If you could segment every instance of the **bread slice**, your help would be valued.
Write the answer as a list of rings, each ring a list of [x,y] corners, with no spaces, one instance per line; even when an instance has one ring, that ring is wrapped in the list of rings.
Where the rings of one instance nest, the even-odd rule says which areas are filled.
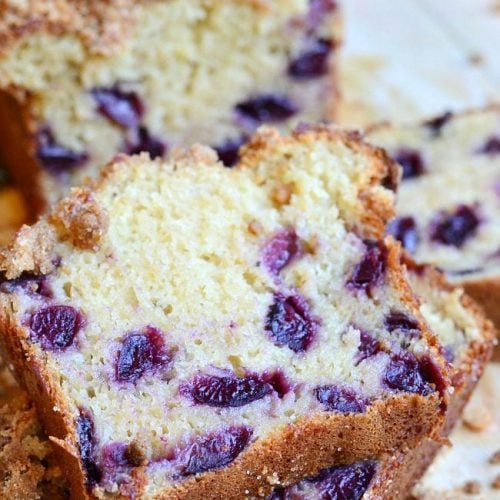
[[[197,141],[216,148],[227,165],[234,164],[240,146],[261,123],[272,123],[287,129],[301,121],[319,121],[332,118],[337,98],[334,69],[335,54],[340,43],[340,9],[334,0],[91,0],[38,0],[30,2],[4,0],[0,5],[0,104],[0,144],[10,169],[37,211],[69,193],[69,187],[80,183],[84,177],[96,174],[99,168],[118,152],[133,153],[147,150],[153,157],[162,156],[174,145],[190,146]]]
[[[449,432],[482,372],[492,347],[493,329],[469,298],[460,289],[454,290],[445,281],[441,274],[427,266],[417,267],[407,260],[411,284],[421,300],[420,310],[439,338],[446,346],[447,356],[454,369],[454,390],[447,413],[443,436]],[[441,445],[440,441],[426,440],[414,449],[395,453],[381,460],[367,460],[348,466],[338,466],[327,469],[317,476],[288,487],[277,487],[269,497],[274,499],[303,498],[314,500],[325,493],[342,495],[353,500],[357,498],[376,499],[404,497],[423,473]],[[51,444],[40,430],[36,415],[25,393],[18,388],[9,391],[3,410],[4,434],[8,435],[4,446],[0,448],[0,463],[7,470],[14,468],[22,473],[10,472],[3,483],[2,495],[11,497],[35,498],[41,493],[47,497],[49,490],[51,500],[63,500],[65,493],[65,484],[57,470],[47,464],[46,457],[51,455]],[[33,452],[33,442],[43,450],[43,454]]]
[[[449,113],[421,124],[410,126],[385,125],[376,127],[368,134],[368,140],[385,148],[403,167],[403,178],[398,194],[397,210],[398,218],[392,222],[389,232],[401,240],[418,262],[430,262],[443,269],[451,282],[462,285],[470,295],[483,305],[489,317],[500,327],[500,225],[500,114],[499,105],[455,115]]]
[[[365,145],[356,134],[323,126],[299,128],[291,137],[281,137],[276,130],[262,129],[244,150],[242,160],[233,170],[222,167],[212,150],[198,146],[187,152],[175,152],[167,162],[151,161],[145,156],[115,158],[95,184],[76,190],[33,227],[24,227],[0,260],[5,277],[0,298],[0,337],[17,376],[37,404],[44,427],[57,442],[73,493],[85,497],[85,491],[134,496],[180,498],[232,498],[266,494],[274,483],[291,483],[334,463],[345,463],[380,455],[433,434],[443,420],[448,390],[448,368],[439,344],[422,317],[401,266],[399,247],[392,239],[381,239],[392,210],[397,169],[381,150]]]
[[[459,288],[452,287],[440,272],[429,266],[417,266],[409,258],[405,258],[411,285],[421,302],[420,311],[442,344],[453,370],[453,391],[442,431],[443,438],[449,435],[459,418],[491,355],[495,338],[494,328],[476,303]],[[278,487],[269,498],[275,500],[340,498],[374,500],[406,498],[442,446],[444,440],[425,439],[414,449],[405,448],[378,460],[366,460],[347,465],[336,466],[325,469],[318,475],[286,487]]]

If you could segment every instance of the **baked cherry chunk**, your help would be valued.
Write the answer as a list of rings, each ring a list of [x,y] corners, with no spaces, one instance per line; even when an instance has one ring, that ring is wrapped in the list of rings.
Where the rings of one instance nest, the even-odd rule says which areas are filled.
[[[371,296],[372,289],[381,283],[384,277],[386,265],[387,252],[383,242],[369,241],[365,241],[366,251],[361,261],[356,266],[351,276],[347,282],[347,287],[352,290],[359,290],[364,291]]]
[[[479,226],[481,221],[476,212],[475,208],[467,205],[461,205],[451,212],[441,212],[432,223],[431,235],[431,239],[442,244],[451,246],[460,247],[469,239],[475,235]]]
[[[167,349],[162,333],[157,329],[151,326],[147,326],[143,331],[129,333],[122,339],[120,348],[117,354],[115,362],[115,374],[116,380],[120,382],[135,383],[146,374],[155,372],[164,368],[168,367],[172,359],[172,352]]]
[[[421,176],[425,171],[425,166],[424,161],[419,151],[409,148],[400,148],[394,155],[394,160],[401,165],[402,169],[402,179],[404,180]]]
[[[88,155],[83,152],[77,152],[58,144],[52,132],[49,127],[45,127],[37,133],[37,146],[36,157],[47,171],[54,175],[62,174],[72,170],[85,164],[88,159]]]
[[[267,395],[273,392],[273,386],[265,381],[260,377],[256,375],[251,375],[243,377],[237,377],[234,375],[223,376],[207,375],[203,374],[195,377],[191,383],[183,385],[180,390],[182,394],[189,397],[196,403],[216,407],[239,407],[244,406],[261,399]]]
[[[329,55],[332,49],[333,45],[330,40],[320,39],[316,39],[308,48],[289,63],[288,70],[288,75],[297,80],[307,80],[317,78],[326,75],[329,69],[328,66]]]
[[[410,337],[419,337],[421,332],[419,325],[416,319],[412,318],[405,313],[397,311],[391,311],[386,317],[384,321],[386,329],[391,333],[396,331],[404,334]]]
[[[142,152],[148,153],[152,159],[163,157],[167,150],[167,145],[161,140],[153,136],[145,126],[139,126],[134,132],[135,138],[126,142],[125,152],[130,155],[140,154]]]
[[[425,122],[424,121],[424,126],[428,128],[434,136],[438,136],[441,134],[443,127],[453,118],[453,112],[447,111],[442,114]]]
[[[263,94],[265,95],[259,95],[237,104],[235,108],[237,116],[242,122],[255,127],[262,123],[277,122],[285,121],[295,115],[298,111],[298,107],[286,95]]]
[[[329,411],[336,411],[342,413],[363,413],[366,409],[367,401],[358,394],[351,388],[336,386],[338,385],[326,385],[315,388],[315,395],[317,400]]]
[[[79,439],[79,449],[83,466],[85,470],[87,486],[91,487],[99,483],[102,477],[102,472],[99,467],[95,457],[96,453],[96,442],[94,424],[91,414],[86,409],[80,409],[79,415],[76,422],[78,441]]]
[[[267,497],[267,500],[292,500],[305,499],[304,492],[312,493],[309,498],[317,498],[327,500],[360,500],[368,488],[377,468],[377,463],[371,460],[367,460],[352,464],[324,469],[316,476],[308,478],[297,484],[289,487],[276,489],[271,495]]]
[[[359,353],[356,357],[356,366],[362,361],[375,355],[381,351],[381,344],[376,338],[365,332],[361,330],[360,335],[360,343],[358,347],[358,351]]]
[[[91,93],[98,106],[98,111],[109,120],[120,126],[128,128],[137,128],[144,113],[144,107],[142,102],[137,93],[120,89],[118,85],[109,88],[105,87],[94,88]]]
[[[346,465],[323,470],[314,480],[321,495],[321,498],[332,499],[358,500],[362,498],[370,483],[376,471],[376,461],[364,461],[353,464]]]
[[[387,234],[391,235],[401,243],[408,252],[413,253],[416,251],[419,240],[418,228],[415,219],[409,215],[405,217],[395,218],[387,225]]]
[[[311,316],[310,307],[305,298],[297,294],[288,296],[280,294],[275,294],[273,302],[268,311],[265,326],[266,331],[276,345],[282,346],[286,346],[295,352],[301,352],[306,350],[311,344],[318,330],[319,326],[318,320]]]
[[[238,162],[239,156],[239,149],[246,141],[246,137],[241,137],[237,139],[230,139],[218,146],[213,147],[217,153],[220,160],[226,167],[232,167]]]
[[[82,314],[74,307],[62,305],[51,305],[43,308],[32,314],[30,321],[30,328],[32,337],[38,341],[44,349],[51,351],[63,351],[72,345],[84,322]]]
[[[247,427],[228,427],[217,432],[204,436],[199,437],[190,445],[181,451],[179,458],[181,465],[181,475],[187,476],[196,474],[226,466],[235,460],[238,456],[245,448],[251,439],[253,431]]]
[[[36,275],[29,273],[24,273],[19,277],[14,279],[1,281],[0,284],[0,292],[5,293],[12,293],[17,290],[22,290],[32,296],[37,296],[45,298],[52,298],[53,294],[52,290],[50,286],[48,277]]]
[[[289,228],[279,232],[269,240],[262,250],[262,260],[264,265],[271,273],[276,275],[296,257],[300,254],[301,250],[300,241],[294,229]]]
[[[498,136],[493,136],[489,138],[486,142],[478,151],[480,153],[491,155],[493,155],[500,154],[500,135]]]
[[[388,387],[392,389],[402,391],[419,394],[424,396],[428,395],[434,391],[429,382],[434,383],[438,380],[437,374],[428,369],[426,362],[422,365],[412,353],[405,351],[392,357],[387,367],[385,375],[385,382]]]

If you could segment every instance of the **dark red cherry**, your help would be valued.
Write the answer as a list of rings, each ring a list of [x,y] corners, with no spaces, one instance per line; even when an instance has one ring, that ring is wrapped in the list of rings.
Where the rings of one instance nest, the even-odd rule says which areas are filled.
[[[475,235],[481,222],[473,207],[465,205],[461,205],[451,212],[441,212],[432,223],[431,235],[431,239],[442,244],[451,246],[460,247],[469,239]]]
[[[248,139],[241,137],[237,139],[230,139],[225,142],[219,146],[215,146],[214,148],[217,153],[220,160],[226,167],[233,167],[238,162],[239,158],[239,149]]]
[[[480,153],[490,155],[495,155],[500,154],[500,135],[498,136],[493,136],[488,139],[485,143],[478,151]]]
[[[183,464],[182,473],[185,476],[196,474],[223,467],[234,461],[245,448],[251,439],[253,431],[247,427],[229,427],[219,431],[219,432],[197,438],[194,442],[181,452],[180,459]]]
[[[418,321],[414,318],[409,317],[406,313],[395,311],[391,311],[386,317],[384,322],[387,329],[391,333],[396,331],[404,334],[415,339],[421,335],[420,327]]]
[[[359,354],[356,358],[356,366],[362,361],[375,355],[381,351],[381,346],[379,341],[374,337],[363,331],[361,331],[360,336],[360,343],[358,349]]]
[[[424,161],[420,153],[416,150],[408,148],[401,148],[395,153],[394,157],[395,161],[401,165],[402,169],[402,179],[404,180],[421,176],[425,171],[425,166]]]
[[[81,408],[76,421],[76,427],[79,443],[79,447],[81,459],[86,475],[86,481],[88,486],[90,487],[94,486],[100,482],[102,474],[95,457],[96,439],[93,419],[89,411],[82,409]]]
[[[298,112],[298,108],[288,97],[283,95],[266,94],[257,96],[237,104],[235,108],[237,114],[242,121],[254,127],[264,123],[285,121],[293,116]]]
[[[145,126],[141,126],[134,132],[135,138],[126,142],[125,152],[130,155],[135,155],[143,152],[148,153],[152,159],[163,157],[167,151],[167,146],[163,141],[153,136]]]
[[[54,305],[40,309],[31,316],[30,327],[32,335],[41,345],[45,349],[51,351],[63,351],[72,345],[76,336],[80,330],[84,323],[82,314],[74,307],[62,305]]]
[[[280,346],[286,346],[295,352],[301,352],[306,350],[311,344],[319,327],[318,321],[311,316],[309,304],[302,296],[296,295],[286,297],[280,294],[275,294],[274,301],[269,308],[264,329],[275,343]]]
[[[383,281],[386,266],[387,252],[382,242],[378,242],[366,241],[367,248],[361,261],[356,266],[351,276],[347,282],[347,287],[354,290],[360,290],[364,291],[371,296],[372,289]]]
[[[385,382],[388,387],[395,390],[419,394],[426,396],[433,392],[433,388],[427,383],[422,374],[421,368],[417,359],[412,353],[405,351],[393,357],[386,368]]]
[[[317,400],[324,405],[325,409],[331,411],[336,411],[342,413],[363,413],[366,409],[367,401],[358,394],[351,388],[336,386],[338,385],[326,385],[316,388],[315,393]]]
[[[77,152],[58,144],[52,132],[48,126],[38,132],[37,137],[37,146],[36,157],[47,171],[54,175],[62,174],[73,170],[85,164],[89,158],[87,154],[83,152]]]
[[[181,387],[181,393],[190,397],[195,403],[216,407],[237,407],[244,406],[261,399],[273,391],[273,387],[260,377],[253,375],[242,377],[237,377],[233,375],[227,376],[197,375],[192,382],[185,384]]]
[[[122,339],[122,344],[116,358],[115,365],[115,374],[117,381],[134,383],[144,375],[165,367],[169,365],[171,361],[171,354],[167,350],[162,333],[154,327],[149,326],[140,332],[134,332],[127,335]]]
[[[288,228],[277,233],[267,242],[262,251],[262,261],[264,265],[271,273],[276,275],[297,256],[300,254],[301,250],[300,241],[293,228]]]
[[[314,79],[328,74],[329,69],[328,65],[329,55],[332,49],[333,45],[330,40],[318,39],[312,42],[310,46],[290,62],[288,68],[288,75],[297,80],[305,80]]]
[[[391,235],[396,239],[401,242],[402,245],[408,252],[413,253],[416,251],[419,239],[418,229],[414,218],[410,216],[393,219],[387,226],[387,234]]]
[[[142,102],[137,93],[130,91],[124,91],[116,85],[110,88],[104,87],[99,87],[92,90],[91,93],[98,105],[98,111],[109,120],[121,126],[128,128],[134,128],[138,127],[144,113],[144,107]]]

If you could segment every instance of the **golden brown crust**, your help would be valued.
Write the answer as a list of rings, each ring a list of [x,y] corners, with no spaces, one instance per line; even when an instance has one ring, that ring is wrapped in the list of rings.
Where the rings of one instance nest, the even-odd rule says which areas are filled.
[[[257,132],[247,144],[241,150],[240,168],[252,168],[275,150],[285,145],[295,142],[309,144],[319,140],[323,140],[341,143],[352,151],[361,153],[371,158],[371,164],[361,183],[358,196],[363,208],[360,214],[361,220],[356,232],[360,233],[363,237],[380,239],[384,236],[386,222],[394,216],[394,211],[392,200],[380,196],[380,192],[374,189],[382,185],[387,185],[395,189],[399,181],[400,171],[399,167],[387,154],[383,149],[370,145],[363,141],[361,135],[355,131],[347,131],[333,125],[318,124],[314,125],[299,125],[290,136],[282,136],[276,129],[264,126],[259,128]]]
[[[480,339],[473,341],[461,356],[459,363],[455,368],[452,380],[454,391],[450,399],[442,430],[442,435],[445,439],[451,432],[461,414],[484,370],[493,352],[496,335],[494,326],[485,316],[480,306],[468,295],[464,294],[461,298],[462,304],[474,318],[481,333]],[[367,499],[372,500],[391,498],[403,498],[407,496],[440,449],[443,443],[436,440],[424,439],[416,448],[398,452],[382,461],[374,481],[367,493]],[[447,281],[441,272],[429,265],[416,265],[409,256],[405,255],[403,260],[410,271],[425,275],[425,279],[431,286],[444,291],[451,291],[455,288]]]
[[[46,498],[57,500],[65,497],[65,489],[61,469],[53,464],[52,447],[42,434],[36,412],[26,393],[15,387],[6,401],[0,408],[0,498],[19,500]]]
[[[59,238],[63,241],[67,240],[77,248],[89,250],[96,250],[99,246],[100,241],[107,229],[108,223],[107,214],[96,202],[91,191],[85,188],[83,189],[74,189],[71,196],[61,201],[54,209],[49,217],[51,222],[57,230]]]
[[[37,32],[43,32],[56,35],[71,34],[79,37],[88,49],[97,54],[108,54],[117,48],[127,37],[131,23],[135,5],[139,3],[131,0],[78,0],[74,1],[66,0],[42,0],[28,1],[0,0],[0,40],[1,54],[6,52],[12,45],[27,36]]]
[[[7,0],[0,0],[0,57],[7,52],[10,47],[24,38],[35,33],[44,33],[60,36],[64,34],[75,36],[80,39],[90,53],[103,55],[108,55],[116,51],[130,37],[134,24],[134,13],[136,9],[151,0],[33,0],[29,1]],[[249,4],[257,9],[270,10],[270,0],[237,0]]]
[[[0,272],[3,272],[7,279],[11,279],[19,277],[23,272],[27,272],[37,274],[47,274],[51,272],[55,266],[53,250],[56,240],[55,232],[52,225],[43,220],[33,226],[22,226],[12,243],[5,249],[0,252]]]

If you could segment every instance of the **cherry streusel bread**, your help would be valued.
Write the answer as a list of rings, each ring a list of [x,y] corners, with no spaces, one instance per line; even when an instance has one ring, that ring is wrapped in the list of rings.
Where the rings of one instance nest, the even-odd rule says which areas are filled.
[[[439,272],[428,266],[417,266],[409,259],[405,259],[408,266],[410,282],[414,291],[421,301],[420,310],[426,321],[436,334],[443,347],[453,370],[453,390],[442,432],[443,437],[448,436],[452,430],[481,375],[492,352],[495,336],[493,325],[489,322],[474,301],[467,296],[461,288],[455,288],[448,284]],[[269,500],[318,500],[329,498],[356,500],[376,500],[406,498],[411,491],[441,447],[442,442],[425,438],[415,449],[402,450],[378,460],[365,460],[348,465],[334,466],[323,470],[317,475],[290,486],[278,488],[269,496]]]
[[[12,173],[25,190],[37,210],[58,199],[88,175],[92,175],[116,153],[149,152],[152,157],[161,157],[174,145],[190,146],[196,142],[212,145],[228,166],[237,160],[239,146],[263,123],[272,123],[287,129],[300,121],[319,121],[332,118],[336,99],[333,64],[335,50],[340,41],[340,22],[335,0],[128,0],[106,1],[37,0],[32,2],[0,0],[0,89],[1,145]]]
[[[378,126],[368,134],[368,140],[385,148],[403,166],[403,179],[398,191],[397,211],[399,216],[389,225],[389,232],[399,239],[419,262],[430,262],[444,270],[450,282],[462,284],[469,294],[481,303],[496,325],[500,325],[500,215],[500,106],[493,106],[488,109],[454,115],[450,113],[416,126]]]
[[[82,496],[88,491],[137,497],[200,498],[241,498],[246,495],[266,495],[274,484],[290,484],[334,463],[347,463],[376,456],[435,433],[444,418],[449,387],[448,366],[439,343],[425,322],[401,267],[399,245],[383,237],[385,222],[392,216],[397,167],[381,150],[363,143],[357,134],[320,126],[299,128],[291,137],[282,137],[274,129],[262,129],[245,148],[236,168],[225,169],[211,149],[198,146],[188,152],[174,151],[167,162],[149,160],[147,156],[117,157],[93,184],[75,191],[32,227],[24,227],[0,259],[5,278],[0,295],[0,339],[18,378],[37,404],[45,430],[55,439],[74,494]]]

